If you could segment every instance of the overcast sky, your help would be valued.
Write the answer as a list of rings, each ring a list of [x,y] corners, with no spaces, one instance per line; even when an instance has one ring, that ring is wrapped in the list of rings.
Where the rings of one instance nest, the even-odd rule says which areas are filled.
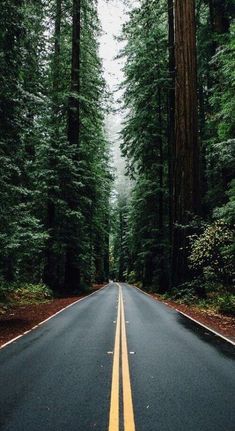
[[[118,36],[120,36],[123,24],[127,18],[125,13],[123,4],[121,0],[108,0],[110,1],[102,0],[98,0],[98,11],[103,31],[102,35],[100,39],[100,54],[103,61],[104,68],[105,78],[112,92],[116,90],[117,86],[123,78],[122,70],[122,65],[120,60],[115,60],[116,55],[118,54],[121,47],[121,43],[115,39]]]
[[[103,31],[100,40],[100,55],[103,61],[104,73],[105,78],[113,97],[113,108],[116,109],[118,108],[117,100],[120,96],[120,92],[117,92],[119,84],[123,81],[123,74],[122,69],[124,61],[115,59],[123,45],[117,38],[121,34],[122,26],[127,19],[126,8],[121,0],[98,0],[98,11]],[[118,189],[128,180],[124,178],[125,162],[121,157],[119,145],[120,145],[120,139],[119,134],[121,127],[122,118],[120,113],[116,112],[112,112],[107,116],[106,125],[108,137],[111,144],[111,148],[113,163],[117,178],[115,186]]]

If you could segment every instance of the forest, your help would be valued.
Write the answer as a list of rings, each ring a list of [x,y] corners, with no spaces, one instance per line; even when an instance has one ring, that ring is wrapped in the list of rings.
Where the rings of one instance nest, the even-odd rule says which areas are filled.
[[[126,164],[126,177],[131,184],[131,190],[124,189],[114,193],[115,174],[113,170],[105,124],[107,114],[112,107],[112,96],[104,79],[102,62],[99,52],[99,38],[102,31],[98,16],[96,0],[1,0],[0,25],[0,206],[0,303],[9,292],[22,288],[32,290],[43,289],[53,295],[65,296],[87,290],[94,283],[104,283],[110,279],[124,281],[164,295],[189,300],[210,298],[222,312],[235,313],[234,269],[235,169],[235,0],[139,0],[129,11],[128,19],[122,30],[123,49],[116,56],[124,62],[124,80],[119,84],[123,95],[120,106],[124,116],[120,138],[122,155]]]

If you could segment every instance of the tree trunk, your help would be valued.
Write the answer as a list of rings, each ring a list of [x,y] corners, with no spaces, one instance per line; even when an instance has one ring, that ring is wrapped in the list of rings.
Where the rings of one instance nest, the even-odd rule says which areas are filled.
[[[205,142],[206,137],[205,136],[206,117],[205,108],[205,104],[204,87],[200,82],[198,90],[199,106],[199,130],[201,146],[200,157],[200,174],[201,172],[200,181],[200,193],[203,198],[206,196],[208,189],[207,167],[206,152],[207,142]],[[201,214],[205,219],[208,213],[208,209],[204,198],[201,206]]]
[[[71,95],[69,99],[68,114],[68,141],[70,145],[79,148],[80,134],[80,104],[79,100],[80,88],[80,42],[81,28],[80,26],[81,10],[80,0],[73,0],[73,23],[72,46],[72,56],[71,79]],[[72,236],[68,240],[65,263],[65,274],[64,285],[65,289],[69,291],[78,290],[80,287],[80,270],[78,262],[77,249],[78,244],[73,244]],[[68,204],[71,210],[77,210],[77,202],[70,196],[68,196]],[[73,234],[70,230],[70,234],[73,235]]]
[[[172,217],[173,189],[173,167],[175,155],[175,58],[174,35],[174,0],[168,0],[168,48],[169,52],[168,65],[170,84],[168,95],[168,172],[169,208],[169,231],[170,239],[169,237],[170,247],[170,255],[171,257],[172,239],[172,231],[173,221]],[[169,275],[169,287],[172,283],[171,278],[171,272]],[[171,261],[170,264],[171,267]]]
[[[109,279],[109,270],[110,272],[109,263],[109,245],[110,247],[109,240],[109,234],[108,232],[110,231],[109,227],[110,221],[108,217],[107,224],[107,233],[105,236],[105,242],[104,259],[104,269],[105,281],[108,281]]]
[[[229,15],[227,9],[226,2],[223,0],[209,0],[210,15],[211,19],[212,29],[215,33],[220,34],[228,33],[230,24],[229,19]]]
[[[163,243],[164,239],[164,218],[163,220],[164,214],[164,210],[163,179],[163,165],[164,161],[163,156],[163,150],[162,127],[162,102],[161,89],[159,86],[158,91],[158,111],[159,133],[159,190],[159,217],[158,221],[159,235],[159,291],[161,292],[165,291],[167,284],[167,275],[165,270],[164,247]]]
[[[69,99],[68,116],[68,140],[71,145],[79,146],[80,130],[80,104],[79,100],[80,86],[80,37],[81,33],[80,22],[80,17],[81,11],[80,0],[73,0],[73,24],[72,47],[72,57],[71,80],[71,91],[72,95]]]
[[[122,208],[120,208],[119,219],[120,238],[119,239],[120,243],[119,256],[119,264],[118,279],[120,282],[124,281],[124,252],[123,248],[124,232],[124,222],[123,217]]]
[[[158,112],[159,132],[159,189],[160,187],[159,196],[159,230],[162,231],[163,227],[163,151],[162,130],[162,102],[161,93],[161,89],[159,86],[158,91]]]
[[[53,75],[52,91],[53,89],[52,101],[53,105],[52,109],[53,135],[51,141],[51,146],[49,154],[49,159],[48,163],[49,169],[52,173],[55,169],[56,164],[55,155],[55,145],[57,144],[59,137],[59,118],[58,120],[59,110],[58,95],[60,87],[60,62],[61,40],[61,30],[62,8],[62,0],[56,0],[56,8],[55,25],[54,36],[55,40],[54,45]],[[46,248],[44,275],[44,282],[53,289],[57,289],[57,280],[55,256],[53,249],[55,238],[55,201],[53,179],[48,185],[47,214],[46,226],[49,237]]]
[[[192,220],[193,215],[198,213],[200,205],[199,156],[198,131],[197,74],[196,51],[195,0],[175,0],[175,51],[176,71],[175,94],[175,156],[173,174],[173,235],[172,268],[173,284],[178,285],[187,280],[188,273],[187,256],[187,236],[190,231],[189,226]]]

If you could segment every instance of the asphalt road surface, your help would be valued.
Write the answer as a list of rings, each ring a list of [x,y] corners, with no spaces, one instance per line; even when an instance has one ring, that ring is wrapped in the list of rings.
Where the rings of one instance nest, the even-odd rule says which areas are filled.
[[[151,431],[235,431],[235,347],[161,303],[157,302],[138,290],[125,284],[112,283],[105,288],[75,304],[17,341],[0,350],[0,429],[6,431]]]

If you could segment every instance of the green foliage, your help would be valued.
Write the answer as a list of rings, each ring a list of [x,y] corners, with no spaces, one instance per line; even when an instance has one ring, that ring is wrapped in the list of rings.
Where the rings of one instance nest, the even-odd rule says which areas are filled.
[[[198,287],[197,284],[200,280],[196,279],[191,282],[185,284],[179,289],[172,289],[172,291],[167,293],[161,296],[166,300],[172,300],[180,304],[185,304],[190,306],[194,306],[200,309],[206,310],[210,310],[216,313],[220,313],[225,315],[234,316],[235,314],[235,298],[234,294],[224,291],[222,285],[216,284],[217,291],[215,293],[215,285],[213,286],[209,283],[208,287],[213,290],[213,294],[209,292],[205,298],[199,298],[197,294]],[[199,282],[203,282],[202,278]]]
[[[81,5],[81,37],[80,92],[78,96],[81,107],[80,142],[73,146],[69,145],[67,135],[68,100],[71,96],[71,89],[72,0],[61,1],[62,13],[58,15],[60,0],[14,1],[4,0],[0,18],[0,118],[1,124],[0,157],[1,166],[0,191],[1,208],[0,213],[0,276],[7,282],[25,282],[40,283],[43,278],[54,290],[67,289],[64,285],[65,261],[67,247],[73,248],[76,264],[81,270],[81,289],[95,280],[102,281],[108,277],[109,198],[112,179],[109,172],[108,155],[108,144],[104,133],[105,85],[102,75],[102,66],[98,54],[98,36],[100,31],[97,15],[97,5],[95,1],[82,0]]]
[[[235,180],[232,180],[232,181],[226,194],[227,195],[229,199],[227,203],[220,207],[215,208],[213,214],[216,219],[220,219],[220,218],[224,220],[230,225],[235,225]]]
[[[193,286],[192,287],[192,283],[188,283],[184,285],[179,289],[172,289],[170,296],[167,296],[166,294],[166,298],[169,297],[174,300],[180,303],[187,304],[192,304],[197,302],[198,301],[198,297]]]
[[[137,277],[135,272],[133,271],[132,271],[128,274],[127,281],[129,284],[135,284],[137,281]]]
[[[11,284],[2,282],[0,284],[0,305],[15,306],[20,306],[24,305],[41,303],[46,302],[51,299],[52,299],[53,295],[52,291],[46,286],[42,284],[33,284],[16,282]]]
[[[217,301],[218,311],[221,312],[223,314],[225,314],[235,316],[235,295],[227,294],[226,295],[218,297],[216,303]]]
[[[109,235],[112,224],[110,265],[112,277],[139,282],[150,288],[165,290],[168,283],[170,249],[169,194],[171,149],[168,145],[168,97],[172,82],[168,69],[168,41],[167,2],[160,0],[143,0],[130,13],[130,21],[123,26],[123,39],[126,43],[120,55],[125,58],[123,90],[123,108],[126,114],[122,132],[122,153],[127,159],[127,171],[133,183],[131,197],[119,193],[110,214],[110,197],[112,180],[109,164],[109,149],[104,130],[106,92],[99,55],[98,37],[100,33],[96,1],[81,0],[80,83],[79,95],[71,92],[72,0],[17,1],[3,0],[0,17],[0,120],[1,124],[0,153],[1,174],[0,181],[0,276],[4,283],[32,283],[31,289],[43,280],[54,290],[67,290],[64,282],[67,249],[72,249],[74,261],[81,274],[81,288],[86,288],[92,281],[103,282],[109,276]],[[220,283],[230,289],[233,275],[232,266],[235,185],[234,181],[235,91],[235,28],[233,22],[226,34],[217,34],[212,25],[208,2],[197,1],[198,72],[200,108],[201,168],[202,172],[203,216],[207,224],[198,236],[191,238],[192,246],[189,262],[196,276],[190,288],[197,292],[202,283],[208,293]],[[72,95],[80,102],[80,137],[76,145],[69,145],[67,134],[68,106]],[[226,2],[226,14],[231,16],[232,2]],[[185,292],[182,285],[182,296],[190,297],[194,292]],[[61,4],[62,14],[57,13]]]
[[[201,6],[198,13],[198,58],[200,101],[200,130],[202,141],[202,185],[204,194],[203,199],[204,211],[211,215],[215,207],[226,205],[226,196],[230,184],[234,177],[235,161],[234,142],[235,130],[234,102],[235,98],[235,53],[234,34],[235,30],[234,23],[231,23],[229,31],[224,34],[218,34],[212,31],[209,9],[207,5]],[[227,4],[228,12],[228,17],[230,12],[230,6]]]
[[[192,248],[189,260],[192,268],[196,271],[203,274],[206,279],[216,280],[223,283],[227,286],[232,283],[232,279],[234,275],[233,270],[233,255],[232,250],[234,237],[233,232],[229,226],[222,220],[218,220],[206,227],[202,234],[195,238],[191,236]]]
[[[126,280],[128,276],[129,270],[129,260],[128,237],[128,213],[129,209],[127,201],[127,197],[124,193],[123,195],[118,195],[114,207],[113,205],[112,218],[111,234],[110,249],[110,274],[112,278],[122,281]]]
[[[234,24],[231,19],[230,28],[226,28],[223,32],[219,33],[211,20],[210,10],[206,2],[198,2],[197,9],[198,66],[200,113],[200,132],[202,143],[201,159],[203,203],[203,215],[207,218],[206,224],[199,235],[191,238],[192,247],[189,261],[195,277],[193,281],[198,287],[199,283],[208,292],[218,291],[224,288],[231,290],[234,276],[233,265],[234,246],[233,242],[235,215],[234,199],[235,195],[234,184],[234,170],[235,166],[234,139],[235,134],[234,121],[234,105],[235,95],[234,78],[235,64]],[[227,18],[232,16],[232,8],[230,2],[226,2],[225,9]]]
[[[223,145],[224,150],[226,150],[226,141],[232,139],[232,143],[228,142],[228,146],[234,146],[235,124],[235,36],[235,24],[233,24],[230,29],[229,39],[227,43],[221,46],[213,57],[211,63],[215,69],[215,84],[211,93],[210,102],[214,112],[213,119],[217,129],[218,137],[219,141],[225,141]]]
[[[169,250],[167,240],[168,228],[162,229],[163,219],[167,225],[167,217],[163,213],[163,204],[167,212],[167,98],[169,86],[167,67],[167,16],[164,2],[155,1],[142,1],[141,6],[134,9],[130,14],[130,19],[123,29],[123,38],[128,41],[122,53],[126,60],[124,69],[125,79],[123,85],[124,91],[124,108],[127,113],[122,133],[123,142],[121,146],[123,155],[128,159],[127,167],[129,175],[134,180],[130,202],[127,206],[126,223],[127,227],[124,241],[125,255],[125,269],[127,277],[132,273],[136,274],[136,279],[142,281],[146,287],[159,286],[165,273],[165,285],[167,284],[166,277],[166,269]]]

